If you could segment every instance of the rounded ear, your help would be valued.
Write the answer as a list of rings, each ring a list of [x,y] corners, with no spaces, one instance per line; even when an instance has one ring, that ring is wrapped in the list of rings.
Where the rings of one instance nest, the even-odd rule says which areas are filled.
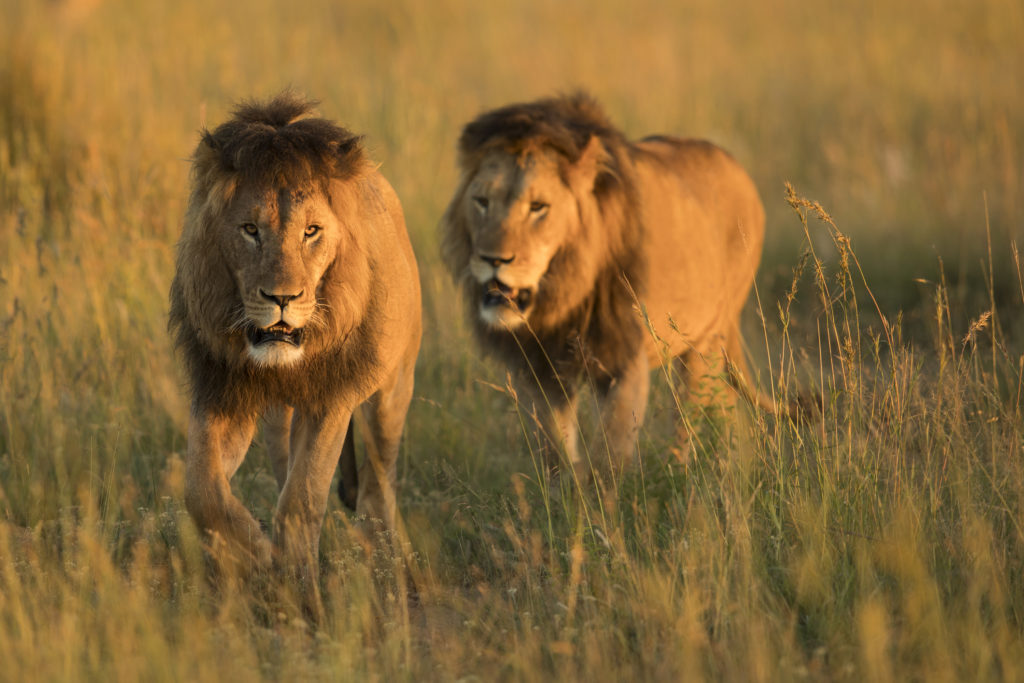
[[[350,135],[330,143],[330,152],[333,157],[334,175],[340,179],[346,179],[354,177],[365,170],[367,162],[362,144],[362,136]]]
[[[463,199],[468,187],[470,177],[469,173],[464,173],[457,190],[453,198],[446,209],[440,221],[441,241],[441,259],[457,284],[464,274],[471,257],[471,246],[469,230],[465,220],[465,215],[462,209]]]
[[[596,135],[592,135],[582,152],[578,160],[570,167],[568,175],[569,186],[575,194],[580,195],[592,193],[598,175],[607,168],[607,162],[610,157],[605,147]]]
[[[216,179],[224,176],[230,171],[224,158],[221,146],[210,132],[204,130],[201,134],[200,140],[191,158],[191,171],[194,188],[205,189],[212,187]]]

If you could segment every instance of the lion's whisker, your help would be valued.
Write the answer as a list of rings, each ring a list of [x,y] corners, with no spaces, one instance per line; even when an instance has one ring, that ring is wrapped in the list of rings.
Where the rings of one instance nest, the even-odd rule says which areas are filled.
[[[324,300],[317,300],[317,301],[309,320],[308,326],[325,329],[329,327],[328,320],[329,322],[328,314],[333,311],[333,306],[328,302]]]
[[[240,306],[237,311],[233,320],[228,327],[228,333],[231,334],[239,331],[245,328],[249,321],[244,306]]]

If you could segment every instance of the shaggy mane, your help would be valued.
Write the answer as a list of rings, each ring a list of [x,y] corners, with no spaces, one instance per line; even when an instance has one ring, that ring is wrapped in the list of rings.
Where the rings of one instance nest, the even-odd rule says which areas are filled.
[[[578,162],[592,137],[597,137],[610,155],[595,185],[595,195],[614,190],[615,180],[627,173],[629,143],[621,132],[615,128],[597,101],[587,93],[579,92],[571,95],[549,98],[527,103],[512,104],[483,114],[465,126],[458,142],[461,166],[465,169],[472,168],[490,150],[500,148],[516,156],[532,148],[547,148],[557,153],[564,161],[561,169],[563,174],[569,166]]]
[[[245,182],[276,185],[287,184],[292,186],[332,179],[346,180],[358,173],[365,163],[365,155],[361,145],[361,137],[328,120],[310,116],[317,103],[286,92],[267,102],[251,100],[242,102],[233,112],[233,117],[211,132],[204,129],[201,133],[201,142],[215,152],[222,172],[237,175]]]
[[[606,152],[594,181],[593,192],[600,213],[599,225],[584,225],[584,234],[604,233],[609,249],[602,257],[603,266],[593,282],[580,282],[574,279],[586,240],[564,246],[553,258],[545,279],[547,290],[555,293],[590,288],[582,303],[571,311],[561,311],[559,300],[538,298],[532,320],[559,320],[545,329],[509,332],[486,327],[473,310],[474,330],[483,347],[516,367],[531,366],[542,373],[550,367],[563,380],[585,370],[600,378],[618,373],[643,341],[644,330],[635,310],[632,290],[643,295],[646,275],[642,254],[643,229],[633,162],[634,147],[613,125],[596,100],[584,92],[506,106],[481,115],[464,127],[457,146],[464,179],[443,222],[442,252],[455,277],[467,286],[467,304],[473,307],[475,282],[463,278],[470,254],[468,229],[456,208],[481,160],[496,148],[517,157],[537,148],[555,152],[563,180],[567,181],[571,167],[579,161],[591,140],[596,137]]]

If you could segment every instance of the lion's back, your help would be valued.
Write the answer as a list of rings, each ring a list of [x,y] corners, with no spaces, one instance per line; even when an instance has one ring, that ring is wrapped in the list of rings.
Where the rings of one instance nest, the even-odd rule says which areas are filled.
[[[419,281],[417,264],[405,221],[403,209],[396,192],[384,176],[378,172],[373,172],[368,179],[368,184],[374,198],[372,203],[380,215],[378,220],[372,221],[381,243],[381,256],[388,261],[388,269],[392,278],[403,281],[409,295],[419,298]]]
[[[405,221],[402,206],[395,190],[383,175],[375,171],[368,175],[363,193],[367,220],[362,227],[368,231],[374,242],[372,250],[372,270],[379,289],[372,305],[382,322],[381,333],[385,338],[379,341],[386,356],[413,353],[418,349],[422,330],[422,319],[420,282],[417,262]],[[386,343],[396,337],[407,339],[404,344]]]
[[[753,181],[732,156],[712,143],[659,136],[644,139],[633,146],[644,225],[644,251],[647,263],[647,283],[644,302],[658,335],[681,348],[723,331],[723,327],[734,323],[747,298],[760,259],[764,236],[764,209]],[[669,316],[683,332],[683,339],[668,323]]]

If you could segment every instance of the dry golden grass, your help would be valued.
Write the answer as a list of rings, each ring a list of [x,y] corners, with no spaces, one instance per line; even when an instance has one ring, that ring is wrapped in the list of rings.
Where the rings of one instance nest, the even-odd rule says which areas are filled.
[[[1024,283],[1019,255],[1024,221],[1024,6],[1010,0],[835,3],[660,2],[366,2],[134,3],[126,0],[0,1],[0,680],[482,679],[1019,679],[1024,677],[1024,421]],[[401,503],[424,606],[411,611],[401,597],[401,563],[386,555],[367,562],[348,539],[345,513],[331,508],[322,543],[329,622],[314,633],[288,605],[207,583],[199,540],[180,503],[186,405],[165,326],[173,247],[182,219],[187,162],[199,127],[220,122],[238,98],[271,95],[288,85],[322,100],[321,112],[360,132],[402,199],[421,266],[427,329],[401,468]],[[515,403],[501,388],[505,375],[474,348],[437,255],[435,224],[455,184],[454,142],[462,123],[487,107],[578,87],[590,88],[631,135],[660,131],[708,137],[731,149],[755,176],[769,209],[768,243],[747,338],[764,384],[784,393],[808,385],[822,388],[823,418],[806,426],[744,413],[734,425],[700,415],[658,381],[641,444],[642,466],[606,490],[584,492],[539,478]],[[274,485],[258,443],[234,485],[262,519],[272,512]],[[695,428],[691,452],[673,452],[674,424],[684,416]]]

